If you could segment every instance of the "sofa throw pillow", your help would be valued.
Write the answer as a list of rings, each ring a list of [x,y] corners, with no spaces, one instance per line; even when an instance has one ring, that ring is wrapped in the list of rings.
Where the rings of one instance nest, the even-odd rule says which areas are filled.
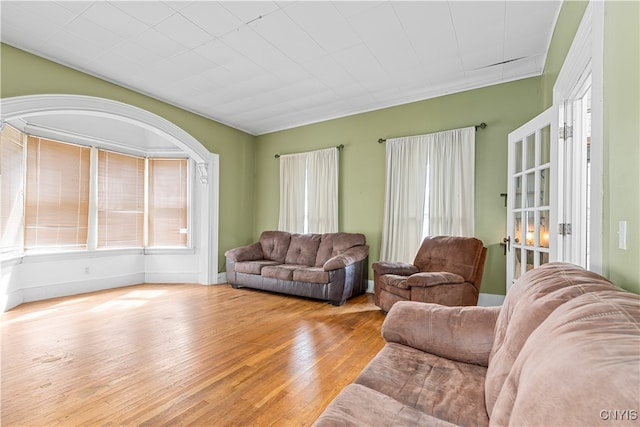
[[[264,231],[261,235],[259,241],[262,251],[264,259],[283,263],[291,240],[291,233],[280,231]]]
[[[297,265],[313,266],[315,262],[318,249],[321,239],[321,235],[317,234],[294,234],[291,236],[291,240],[285,259],[285,263]]]

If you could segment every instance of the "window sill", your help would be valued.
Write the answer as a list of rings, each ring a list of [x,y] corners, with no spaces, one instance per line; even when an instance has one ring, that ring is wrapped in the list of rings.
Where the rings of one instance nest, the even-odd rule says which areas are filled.
[[[30,263],[46,262],[107,257],[133,255],[192,255],[196,253],[194,248],[115,248],[111,249],[85,250],[44,252],[18,253],[9,253],[2,255],[0,260],[3,266],[7,266]]]

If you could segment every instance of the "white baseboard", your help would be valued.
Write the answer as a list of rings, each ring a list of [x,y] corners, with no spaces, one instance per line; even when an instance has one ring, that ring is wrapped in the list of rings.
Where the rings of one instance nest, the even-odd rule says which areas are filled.
[[[114,276],[92,280],[86,280],[34,287],[28,288],[24,288],[19,291],[22,295],[22,303],[30,302],[84,293],[145,283],[145,277],[144,273],[137,273],[120,276]]]
[[[366,292],[369,293],[374,293],[374,281],[372,280],[368,280],[368,284]]]
[[[218,273],[218,276],[216,284],[218,284],[227,283],[226,274],[226,272],[220,272],[222,273]]]
[[[492,294],[480,293],[477,306],[486,306],[484,307],[493,306],[501,306],[506,296],[502,295]]]
[[[189,273],[191,272],[182,273],[160,272],[156,273],[150,272],[146,272],[144,276],[144,283],[198,283],[198,273]]]

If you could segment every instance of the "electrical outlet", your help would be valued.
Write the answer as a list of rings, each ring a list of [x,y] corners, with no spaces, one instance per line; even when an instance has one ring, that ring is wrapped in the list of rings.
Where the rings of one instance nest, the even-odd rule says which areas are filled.
[[[85,274],[90,274],[90,267],[86,266],[88,267],[85,267]]]

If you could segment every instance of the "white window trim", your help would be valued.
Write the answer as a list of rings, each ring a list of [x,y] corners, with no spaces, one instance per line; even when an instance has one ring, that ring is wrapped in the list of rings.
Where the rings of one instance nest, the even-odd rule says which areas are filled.
[[[590,233],[590,269],[602,274],[603,244],[602,240],[603,230],[603,208],[604,186],[603,163],[603,70],[604,48],[604,2],[595,1],[588,4],[581,22],[554,86],[553,91],[553,107],[557,112],[564,100],[569,99],[578,82],[582,79],[585,71],[591,73],[592,85],[591,126],[591,178]]]

